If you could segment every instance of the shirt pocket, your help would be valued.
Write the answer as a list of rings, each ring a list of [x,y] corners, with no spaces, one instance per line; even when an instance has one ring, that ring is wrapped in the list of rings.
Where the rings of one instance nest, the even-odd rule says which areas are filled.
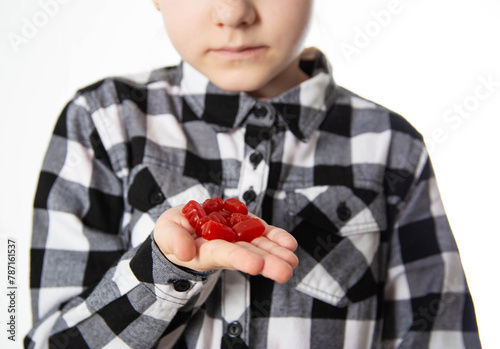
[[[377,260],[380,244],[380,232],[386,229],[385,209],[383,196],[377,187],[367,188],[352,188],[345,186],[322,186],[297,189],[287,195],[288,206],[295,223],[291,232],[296,238],[299,244],[297,252],[300,263],[290,281],[296,290],[335,306],[342,306],[369,298],[376,295],[378,282]]]
[[[195,200],[201,203],[208,198],[222,195],[223,190],[221,185],[209,182],[203,182],[198,179],[183,175],[182,169],[162,164],[147,163],[149,164],[142,164],[134,168],[129,177],[129,184],[127,192],[127,201],[130,206],[131,244],[134,246],[145,239],[151,233],[156,221],[162,213],[172,207],[184,204],[191,200]]]

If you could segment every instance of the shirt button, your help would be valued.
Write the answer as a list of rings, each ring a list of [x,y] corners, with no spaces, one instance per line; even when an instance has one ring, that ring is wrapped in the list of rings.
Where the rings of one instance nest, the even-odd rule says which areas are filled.
[[[342,203],[338,206],[337,210],[337,214],[340,220],[345,221],[346,221],[351,217],[352,213],[348,206],[344,203]]]
[[[151,193],[149,197],[149,202],[154,205],[157,205],[161,203],[166,199],[161,191],[157,191],[152,193]]]
[[[260,135],[261,139],[267,141],[271,139],[272,137],[273,130],[269,128],[264,128],[259,132],[259,137]]]
[[[250,156],[250,161],[256,168],[257,166],[263,158],[263,155],[259,152],[258,151],[253,153]]]
[[[262,118],[266,116],[268,114],[268,110],[267,109],[264,105],[260,104],[256,104],[254,108],[254,112],[255,114],[258,118]]]
[[[177,280],[173,282],[173,284],[175,291],[180,292],[184,292],[188,291],[191,287],[191,283],[189,281],[185,280]]]
[[[248,204],[252,202],[256,199],[257,195],[253,189],[249,189],[243,194],[243,198],[246,204]]]
[[[242,328],[241,324],[237,321],[234,321],[228,325],[227,332],[230,337],[235,337],[239,336],[242,332]]]

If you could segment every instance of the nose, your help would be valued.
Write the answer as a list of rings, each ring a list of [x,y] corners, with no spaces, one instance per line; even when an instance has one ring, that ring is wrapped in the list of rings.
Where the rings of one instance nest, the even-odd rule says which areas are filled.
[[[256,18],[256,12],[251,0],[217,0],[214,5],[212,17],[215,24],[221,26],[237,27],[242,26],[249,25],[255,22]]]

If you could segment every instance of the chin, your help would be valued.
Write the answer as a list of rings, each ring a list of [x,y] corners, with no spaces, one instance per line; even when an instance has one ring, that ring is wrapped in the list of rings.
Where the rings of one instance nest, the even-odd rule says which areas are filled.
[[[212,83],[224,90],[232,92],[245,92],[250,93],[257,90],[261,89],[265,85],[267,81],[262,81],[258,79],[254,76],[234,76],[222,78],[218,77],[220,78],[211,79]]]
[[[238,81],[238,79],[228,80],[223,80],[217,79],[214,81],[212,81],[216,86],[224,90],[232,92],[241,92],[254,91],[260,88],[262,86],[259,84],[254,83],[247,81]]]
[[[244,92],[254,96],[254,91],[260,90],[265,84],[254,83],[247,81],[239,81],[235,79],[231,81],[212,81],[213,84],[222,89],[226,91],[233,92]]]

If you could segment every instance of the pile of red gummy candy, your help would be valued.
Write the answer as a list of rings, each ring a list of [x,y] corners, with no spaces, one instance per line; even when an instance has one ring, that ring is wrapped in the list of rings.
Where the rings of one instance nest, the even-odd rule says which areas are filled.
[[[260,219],[249,216],[247,206],[242,202],[236,198],[229,198],[224,201],[219,197],[215,197],[204,201],[201,205],[196,200],[191,200],[183,207],[182,212],[189,221],[191,226],[195,228],[197,236],[208,240],[221,239],[231,242],[242,241],[250,242],[255,238],[261,236],[265,230],[265,226]]]

